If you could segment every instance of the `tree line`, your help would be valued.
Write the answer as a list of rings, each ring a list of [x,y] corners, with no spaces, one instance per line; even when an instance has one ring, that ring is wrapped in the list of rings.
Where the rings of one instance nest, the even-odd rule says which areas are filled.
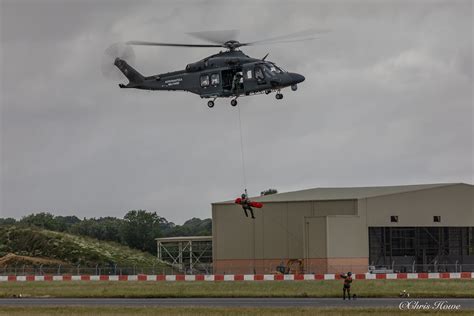
[[[212,235],[212,221],[210,218],[206,219],[193,218],[187,221],[182,225],[177,225],[168,221],[163,217],[158,216],[156,212],[151,212],[144,210],[131,210],[122,218],[111,217],[89,218],[85,218],[81,219],[76,216],[56,216],[48,212],[35,213],[23,217],[19,220],[12,218],[0,218],[0,226],[5,225],[31,226],[54,231],[67,233],[90,237],[100,240],[116,242],[127,246],[154,254],[156,254],[156,245],[155,238],[179,236],[208,236]]]

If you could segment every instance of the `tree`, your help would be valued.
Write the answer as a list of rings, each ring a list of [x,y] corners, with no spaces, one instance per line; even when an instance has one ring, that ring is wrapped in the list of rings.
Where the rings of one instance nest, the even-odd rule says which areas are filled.
[[[172,231],[168,232],[168,236],[208,236],[212,235],[212,221],[210,218],[202,220],[198,218],[193,218],[188,220],[182,225],[176,225]]]
[[[75,216],[55,216],[54,219],[55,223],[56,221],[56,226],[59,232],[60,231],[67,231],[74,225],[82,221],[77,217]]]
[[[55,216],[48,212],[43,212],[35,214],[31,214],[22,218],[18,223],[29,226],[34,226],[39,227],[45,229],[63,232],[69,230],[71,226],[80,222],[79,218],[75,216]]]
[[[261,196],[269,195],[273,194],[277,194],[278,193],[277,189],[269,188],[271,189],[266,190],[261,192]]]
[[[0,218],[0,226],[5,225],[3,226],[15,225],[17,223],[16,219],[12,218]]]
[[[50,213],[44,212],[43,212],[35,214],[31,214],[27,216],[22,217],[22,219],[18,222],[21,224],[25,224],[29,226],[34,226],[50,230],[55,230],[55,231],[59,229],[59,225],[58,224],[55,220],[54,216]]]
[[[118,242],[122,242],[121,231],[121,227],[124,220],[113,217],[106,217],[102,218],[92,218],[83,220],[77,223],[70,228],[69,232],[79,235],[87,236],[101,240],[113,241]]]
[[[122,236],[124,243],[131,247],[152,253],[156,253],[156,243],[155,238],[161,237],[160,230],[160,224],[164,219],[160,217],[154,212],[149,212],[145,210],[131,210],[124,217],[121,236]]]

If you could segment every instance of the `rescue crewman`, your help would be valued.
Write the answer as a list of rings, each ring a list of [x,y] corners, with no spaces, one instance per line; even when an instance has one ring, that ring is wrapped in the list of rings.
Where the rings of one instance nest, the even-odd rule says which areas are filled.
[[[248,216],[247,210],[249,210],[251,214],[252,219],[256,219],[255,218],[252,207],[260,208],[264,206],[263,205],[262,203],[250,201],[250,199],[246,196],[248,195],[244,193],[240,196],[242,197],[237,198],[235,201],[236,204],[240,204],[242,207],[247,218]]]
[[[347,293],[349,301],[351,298],[350,290],[352,281],[353,281],[351,272],[348,272],[347,275],[343,274],[339,275],[344,279],[343,292],[343,300],[347,299],[346,298],[346,291]]]
[[[242,194],[241,197],[241,204],[247,218],[248,216],[247,210],[249,210],[251,214],[252,219],[255,219],[254,215],[253,210],[250,204],[250,200],[248,198],[246,194]]]
[[[243,77],[242,72],[237,72],[234,76],[232,84],[232,91],[235,92],[240,89],[241,81],[242,83]]]

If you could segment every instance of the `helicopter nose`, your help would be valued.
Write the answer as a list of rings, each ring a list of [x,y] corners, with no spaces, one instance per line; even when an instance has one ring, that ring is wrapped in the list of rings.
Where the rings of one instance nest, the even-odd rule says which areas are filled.
[[[295,73],[291,73],[292,80],[294,84],[300,83],[304,81],[305,79],[305,77],[299,74]]]

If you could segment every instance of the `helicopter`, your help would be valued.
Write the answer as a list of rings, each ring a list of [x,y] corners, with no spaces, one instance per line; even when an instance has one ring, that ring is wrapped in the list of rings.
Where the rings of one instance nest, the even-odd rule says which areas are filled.
[[[129,81],[128,84],[119,84],[119,88],[129,88],[147,90],[187,91],[198,95],[202,98],[211,99],[207,103],[208,108],[213,108],[217,98],[231,98],[230,105],[236,107],[238,97],[276,92],[275,97],[278,101],[283,99],[282,89],[290,87],[293,92],[297,90],[299,84],[306,79],[303,75],[285,70],[270,61],[266,60],[268,54],[259,59],[250,57],[241,51],[239,47],[267,44],[293,42],[313,39],[316,37],[307,37],[308,32],[314,32],[310,30],[303,31],[287,35],[270,38],[265,40],[242,43],[234,39],[237,31],[226,31],[194,32],[189,34],[212,43],[213,44],[185,44],[139,41],[129,41],[124,44],[114,44],[106,50],[106,54],[115,58],[113,63]],[[130,46],[157,46],[202,48],[206,47],[225,48],[226,50],[212,55],[193,63],[188,64],[185,69],[151,76],[144,76],[128,63],[126,59],[133,59],[134,53]],[[307,38],[294,39],[294,38],[304,36]]]

